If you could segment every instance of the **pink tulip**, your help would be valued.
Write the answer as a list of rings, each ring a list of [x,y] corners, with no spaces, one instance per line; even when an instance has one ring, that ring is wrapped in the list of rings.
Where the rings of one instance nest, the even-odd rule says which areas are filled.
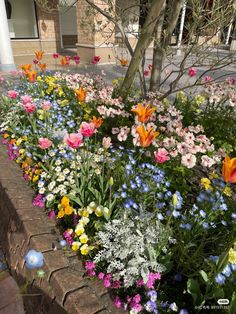
[[[47,138],[39,138],[38,145],[41,149],[46,149],[52,146],[53,143]]]
[[[73,57],[75,64],[79,64],[80,62],[80,57],[77,55]]]
[[[48,101],[44,101],[42,105],[43,110],[47,110],[46,111],[50,110],[51,106],[52,106],[50,102]]]
[[[25,103],[27,104],[23,104],[23,106],[26,112],[29,113],[33,113],[35,111],[36,107],[37,106],[33,103]]]
[[[192,67],[188,69],[188,74],[190,77],[194,77],[196,74],[196,69]]]
[[[13,99],[16,99],[18,96],[19,95],[17,91],[11,90],[7,92],[7,96]]]
[[[211,82],[212,81],[212,77],[210,76],[206,76],[205,78],[205,82]]]
[[[59,58],[59,54],[57,53],[53,53],[53,57],[54,59],[58,59]]]
[[[86,122],[82,122],[81,127],[81,132],[83,136],[88,137],[92,136],[95,132],[96,129],[94,123],[92,122],[88,123]]]
[[[92,64],[96,64],[95,65],[101,60],[101,57],[99,56],[94,56],[92,60]]]
[[[77,133],[73,133],[69,134],[64,137],[64,141],[65,141],[67,145],[74,149],[78,148],[82,143],[83,137],[81,133],[79,132]]]
[[[32,103],[32,99],[31,96],[27,95],[23,95],[22,97],[21,95],[21,101],[22,99],[23,105],[24,105],[28,103]]]
[[[155,158],[156,162],[160,163],[164,163],[170,159],[168,155],[168,151],[164,148],[157,148],[159,149],[155,152],[154,153]]]

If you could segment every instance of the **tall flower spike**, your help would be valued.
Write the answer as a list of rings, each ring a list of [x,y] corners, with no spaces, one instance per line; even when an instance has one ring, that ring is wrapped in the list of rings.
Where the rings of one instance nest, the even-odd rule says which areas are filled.
[[[230,158],[229,156],[226,156],[223,162],[222,173],[223,177],[225,182],[230,183],[236,183],[236,157],[231,159]]]
[[[154,132],[154,130],[155,129],[151,128],[148,130],[147,131],[143,125],[139,126],[138,126],[136,130],[140,137],[140,145],[143,147],[148,147],[151,143],[160,133],[158,132]]]
[[[144,107],[141,103],[138,103],[136,107],[130,110],[133,112],[138,115],[138,120],[143,123],[146,123],[150,118],[152,114],[156,109],[155,107],[150,108],[150,104],[146,104]]]

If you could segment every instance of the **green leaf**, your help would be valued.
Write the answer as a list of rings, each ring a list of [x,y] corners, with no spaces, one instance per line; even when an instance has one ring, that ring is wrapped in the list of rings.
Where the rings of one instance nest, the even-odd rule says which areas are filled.
[[[199,273],[200,273],[202,277],[205,282],[208,282],[208,276],[206,272],[202,270],[200,270]]]
[[[80,205],[82,208],[83,205],[79,197],[77,197],[71,194],[67,194],[69,195],[66,195],[69,199]]]
[[[199,305],[201,305],[203,301],[203,297],[201,293],[199,285],[197,280],[193,279],[189,279],[187,283],[187,291],[192,295],[194,302],[194,304]]]
[[[232,296],[229,310],[229,314],[235,314],[236,312],[236,292],[233,292]]]
[[[217,262],[216,267],[217,267],[216,269],[216,273],[218,274],[222,272],[228,263],[228,250],[226,254],[226,252],[221,255],[220,256]]]

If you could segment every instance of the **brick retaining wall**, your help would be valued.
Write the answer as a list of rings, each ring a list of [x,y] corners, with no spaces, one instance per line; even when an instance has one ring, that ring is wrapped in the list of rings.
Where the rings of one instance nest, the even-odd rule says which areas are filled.
[[[74,252],[70,251],[66,252],[62,250],[54,250],[53,248],[61,237],[53,222],[46,215],[43,209],[32,206],[32,199],[34,194],[32,190],[23,179],[21,170],[15,162],[9,160],[6,147],[0,143],[0,239],[4,251],[12,274],[20,286],[24,298],[24,302],[27,310],[27,314],[40,314],[44,313],[59,314],[63,313],[80,314],[117,314],[125,312],[115,309],[115,308],[108,292],[100,281],[87,279],[84,275],[84,269],[82,263]],[[43,279],[37,278],[34,271],[26,269],[24,257],[30,248],[44,253],[44,260],[45,264],[43,268],[47,274]],[[25,286],[26,281],[29,283]]]

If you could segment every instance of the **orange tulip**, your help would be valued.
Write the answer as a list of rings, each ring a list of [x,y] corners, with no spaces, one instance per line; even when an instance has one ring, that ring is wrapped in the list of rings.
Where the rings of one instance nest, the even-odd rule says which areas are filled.
[[[128,60],[123,58],[121,59],[119,59],[121,65],[124,67],[128,65]]]
[[[230,158],[229,156],[226,156],[223,162],[222,173],[223,177],[225,182],[230,183],[236,183],[236,157],[231,159]]]
[[[78,88],[80,89],[76,89],[74,90],[77,100],[80,102],[85,102],[86,97],[86,93],[87,93],[86,89],[82,87]]]
[[[68,56],[63,56],[61,59],[60,64],[61,62],[61,65],[65,66],[69,66],[70,62],[70,60]]]
[[[131,111],[138,115],[138,120],[143,123],[146,123],[150,118],[150,117],[152,114],[156,109],[157,108],[150,108],[150,104],[146,104],[144,107],[141,103],[138,103],[136,107],[136,108],[131,109]]]
[[[32,66],[31,64],[23,64],[22,63],[21,68],[25,73],[31,70]]]
[[[45,73],[47,66],[47,64],[45,63],[39,63],[38,65],[43,73],[44,71]]]
[[[42,58],[44,53],[43,51],[42,51],[39,51],[35,52],[36,57],[39,62]]]
[[[25,73],[29,81],[30,82],[34,82],[36,78],[36,73],[38,73],[34,70],[30,71],[28,71]]]
[[[103,121],[101,117],[97,118],[94,116],[93,116],[92,120],[90,121],[94,123],[95,128],[99,128],[103,122]]]
[[[148,130],[147,131],[143,125],[139,125],[136,130],[140,137],[140,145],[143,147],[148,147],[151,143],[160,133],[158,132],[154,132],[154,128],[151,128]]]

